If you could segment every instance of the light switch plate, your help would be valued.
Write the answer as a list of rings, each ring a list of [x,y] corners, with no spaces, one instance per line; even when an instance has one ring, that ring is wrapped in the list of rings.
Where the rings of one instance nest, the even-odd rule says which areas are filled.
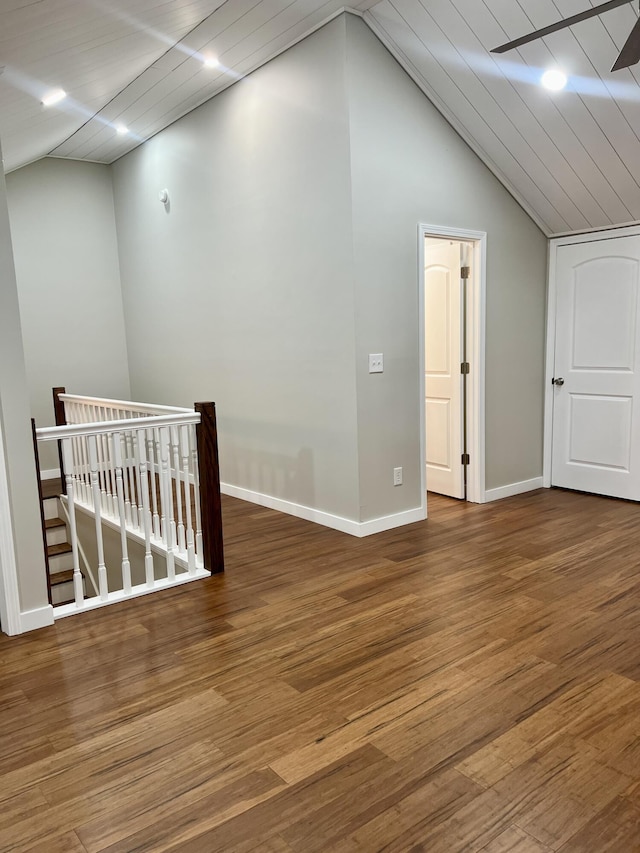
[[[369,373],[383,373],[383,356],[382,352],[377,354],[369,354]]]

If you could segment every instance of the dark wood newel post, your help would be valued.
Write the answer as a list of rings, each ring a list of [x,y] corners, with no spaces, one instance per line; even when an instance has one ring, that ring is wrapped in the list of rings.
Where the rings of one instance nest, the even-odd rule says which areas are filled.
[[[66,425],[65,409],[64,402],[59,399],[59,394],[66,394],[65,387],[53,387],[53,397],[55,421],[56,426]],[[58,441],[58,451],[62,494],[66,494],[66,481],[64,469],[62,446],[61,441]]]
[[[219,466],[215,404],[211,402],[194,403],[195,410],[201,414],[201,421],[196,427],[198,459],[204,566],[213,573],[224,572],[224,564]]]

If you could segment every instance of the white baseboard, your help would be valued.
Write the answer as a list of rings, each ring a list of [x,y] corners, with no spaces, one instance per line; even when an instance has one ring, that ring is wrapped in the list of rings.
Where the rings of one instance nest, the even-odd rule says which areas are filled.
[[[53,607],[48,604],[46,606],[27,611],[20,612],[20,628],[22,633],[53,625],[54,624]]]
[[[543,477],[539,477],[528,480],[514,483],[492,489],[486,490],[485,495],[485,502],[490,502],[513,496],[545,487],[544,486]]]
[[[374,519],[364,522],[358,522],[305,506],[236,486],[221,482],[221,493],[260,505],[358,537],[363,537],[411,523],[424,520],[425,516],[425,509],[420,507],[392,515]]]
[[[363,522],[359,523],[359,531],[353,535],[362,537],[392,529],[409,524],[425,520],[427,516],[425,507],[418,507],[413,509],[404,511],[393,515],[381,517]]]
[[[60,477],[60,471],[59,467],[54,469],[47,469],[41,470],[40,475],[42,480],[56,479]]]

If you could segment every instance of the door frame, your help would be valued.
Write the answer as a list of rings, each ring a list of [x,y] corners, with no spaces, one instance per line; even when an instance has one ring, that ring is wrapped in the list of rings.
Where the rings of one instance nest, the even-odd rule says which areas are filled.
[[[485,490],[485,341],[486,319],[486,254],[487,236],[486,232],[420,223],[418,227],[418,289],[420,437],[421,493],[422,507],[427,518],[426,475],[425,360],[425,331],[424,264],[424,241],[426,237],[472,242],[473,258],[471,276],[468,281],[467,325],[466,336],[469,362],[474,366],[467,378],[467,444],[470,460],[467,470],[467,502],[484,503],[486,499]]]
[[[16,558],[12,524],[12,511],[8,488],[8,481],[6,468],[4,438],[0,419],[0,618],[2,630],[5,634],[14,635],[22,632]]]
[[[553,238],[549,240],[546,338],[545,372],[544,415],[543,463],[543,487],[550,488],[552,473],[553,409],[554,399],[552,381],[554,375],[557,298],[557,249],[562,246],[603,241],[628,236],[640,236],[640,224],[615,228],[610,228]]]

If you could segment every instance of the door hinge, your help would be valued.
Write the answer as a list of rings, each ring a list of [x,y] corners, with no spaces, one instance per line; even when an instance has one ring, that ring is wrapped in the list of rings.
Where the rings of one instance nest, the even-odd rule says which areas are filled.
[[[468,375],[470,372],[470,366],[469,362],[463,362],[462,364],[461,362],[461,366],[460,373],[464,375]]]
[[[470,463],[470,457],[468,453],[463,453],[461,457],[461,464],[464,465],[469,465]]]
[[[462,266],[461,269],[461,278],[465,280],[470,278],[470,267],[468,266]]]

